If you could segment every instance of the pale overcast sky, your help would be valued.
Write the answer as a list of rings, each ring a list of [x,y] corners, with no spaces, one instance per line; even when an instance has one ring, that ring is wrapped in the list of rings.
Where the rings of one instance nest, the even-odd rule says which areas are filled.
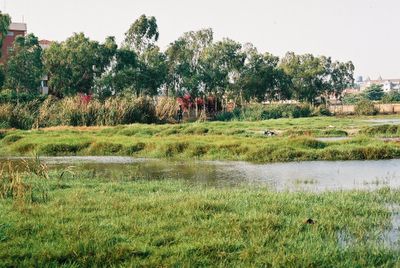
[[[282,57],[288,50],[298,53],[312,53],[318,55],[326,55],[342,61],[352,60],[356,66],[356,73],[374,78],[380,75],[384,78],[400,78],[400,37],[399,33],[400,19],[400,0],[225,0],[64,0],[1,0],[1,10],[10,14],[15,22],[23,20],[28,24],[28,31],[34,33],[42,39],[62,41],[76,32],[83,32],[92,38],[100,41],[110,35],[115,36],[119,44],[132,22],[142,14],[156,16],[160,33],[159,45],[164,48],[184,32],[209,27],[213,28],[216,41],[226,36],[242,43],[251,42],[261,51],[267,51]]]

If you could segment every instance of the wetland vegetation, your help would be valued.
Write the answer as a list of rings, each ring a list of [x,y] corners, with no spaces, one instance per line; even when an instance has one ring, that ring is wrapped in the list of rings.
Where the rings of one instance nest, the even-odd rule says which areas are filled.
[[[400,192],[385,187],[376,191],[345,191],[317,193],[297,192],[274,192],[265,187],[255,186],[216,187],[204,185],[194,185],[186,181],[173,179],[150,180],[112,175],[107,177],[83,170],[79,172],[72,169],[48,170],[41,162],[28,165],[26,170],[16,174],[10,166],[4,166],[1,174],[0,221],[0,266],[63,266],[67,267],[102,266],[224,266],[330,266],[353,267],[358,265],[367,266],[395,266],[399,264],[399,235],[394,208],[400,204]]]
[[[0,156],[29,156],[35,153],[47,156],[72,155],[112,155],[154,158],[182,159],[223,160],[241,160],[253,162],[279,162],[309,160],[359,160],[400,158],[400,144],[394,139],[385,141],[385,137],[400,137],[399,126],[395,124],[389,125],[370,122],[371,117],[310,117],[312,118],[281,119],[251,122],[236,121],[232,122],[211,122],[159,125],[138,124],[109,127],[58,127],[25,131],[21,130],[3,130],[0,140]],[[349,137],[344,140],[318,140],[322,137]],[[398,117],[382,117],[382,120],[397,120]],[[276,135],[270,136],[265,135],[265,131],[271,131]]]

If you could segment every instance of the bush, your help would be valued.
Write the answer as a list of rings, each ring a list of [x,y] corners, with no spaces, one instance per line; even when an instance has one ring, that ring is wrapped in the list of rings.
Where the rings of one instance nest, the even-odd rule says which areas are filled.
[[[383,96],[382,101],[384,103],[391,103],[400,102],[400,92],[396,91],[392,91],[388,93],[387,93]]]
[[[8,90],[2,90],[0,93],[0,104],[11,103],[9,104],[25,103],[34,101],[38,101],[43,102],[46,98],[47,97],[43,95],[39,95],[38,93],[31,93],[21,92],[17,94],[16,90],[12,90],[6,89]]]
[[[376,115],[378,111],[375,109],[374,104],[372,101],[366,100],[362,100],[358,102],[355,107],[355,113],[358,115]]]
[[[358,103],[359,102],[364,99],[362,95],[358,94],[346,94],[342,99],[342,103],[345,105],[354,105]]]
[[[380,135],[391,136],[400,134],[400,125],[380,125],[378,126],[373,126],[365,128],[360,131],[360,133],[373,136],[378,135]]]
[[[245,108],[240,109],[236,109],[232,112],[225,112],[218,114],[215,118],[215,120],[220,121],[240,120],[245,121],[255,121],[272,119],[285,118],[294,118],[307,117],[312,116],[313,111],[309,105],[301,104],[275,104],[269,105],[257,104],[253,104]]]

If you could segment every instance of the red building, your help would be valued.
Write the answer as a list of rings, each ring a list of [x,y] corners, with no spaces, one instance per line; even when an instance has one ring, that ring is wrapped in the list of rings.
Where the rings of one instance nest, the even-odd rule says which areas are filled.
[[[0,63],[3,64],[6,62],[9,57],[10,51],[12,50],[14,41],[15,41],[16,37],[21,35],[25,36],[27,32],[27,27],[26,23],[11,23],[9,27],[9,30],[6,37],[4,38],[1,53]]]

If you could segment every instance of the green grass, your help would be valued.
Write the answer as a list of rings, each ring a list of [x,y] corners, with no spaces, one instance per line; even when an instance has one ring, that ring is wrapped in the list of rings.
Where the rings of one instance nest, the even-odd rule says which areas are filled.
[[[277,193],[261,187],[255,188],[250,187],[216,188],[205,186],[192,186],[183,181],[147,181],[130,178],[101,178],[83,173],[75,174],[57,172],[52,172],[48,181],[34,177],[25,178],[25,183],[33,185],[32,192],[46,191],[46,199],[30,199],[22,203],[10,198],[0,200],[0,267],[91,267],[95,266],[156,267],[203,267],[207,266],[240,267],[358,267],[395,266],[400,264],[399,246],[390,247],[379,239],[391,226],[391,214],[387,204],[400,204],[400,192],[385,188],[375,192],[286,193]],[[315,220],[316,224],[305,224],[308,218]]]
[[[400,136],[397,126],[373,126],[366,120],[370,117],[311,117],[313,118],[282,119],[253,122],[218,122],[192,123],[176,125],[149,125],[139,124],[99,128],[63,128],[43,129],[27,131],[11,130],[3,133],[3,137],[0,141],[0,155],[5,156],[14,155],[31,155],[36,152],[42,155],[54,156],[59,155],[123,155],[141,157],[183,159],[226,160],[240,160],[256,162],[298,161],[305,160],[354,160],[400,158],[400,144],[393,142],[385,142],[378,137],[385,136],[395,137]],[[317,141],[315,137],[331,137],[333,136],[349,136],[350,140],[344,141],[325,142]],[[263,134],[265,130],[272,130],[278,134],[273,137],[267,137]],[[391,116],[386,118],[397,118]]]

